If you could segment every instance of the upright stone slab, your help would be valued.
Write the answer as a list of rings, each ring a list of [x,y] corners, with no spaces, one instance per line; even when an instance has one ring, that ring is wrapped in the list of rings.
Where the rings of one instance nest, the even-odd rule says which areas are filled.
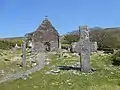
[[[26,47],[28,38],[28,34],[27,33],[24,37],[22,49],[22,54],[23,52],[22,57],[22,66],[25,67],[26,67]]]
[[[94,50],[97,51],[98,47],[97,42],[94,42]]]
[[[90,48],[91,52],[97,52],[97,42],[90,42]]]
[[[79,40],[78,42],[74,42],[72,45],[72,52],[79,53],[81,52],[80,48],[81,50],[81,42]]]
[[[43,68],[45,65],[45,52],[39,52],[38,54],[38,58],[37,63],[40,68]]]
[[[26,41],[24,40],[23,42],[22,51],[23,55],[22,53],[22,66],[25,67],[26,67]]]
[[[60,36],[59,38],[59,47],[57,53],[58,54],[57,57],[58,55],[57,60],[61,60],[63,58],[62,55],[61,42]]]
[[[45,59],[46,55],[45,52],[45,48],[43,44],[41,42],[41,46],[42,50],[41,48],[39,52],[39,50],[37,51],[36,49],[37,54],[38,52],[37,56],[36,61],[37,59],[37,66],[38,64],[39,68],[43,68],[45,65]]]
[[[91,70],[90,63],[90,46],[89,35],[89,31],[87,26],[81,26],[80,28],[79,26],[80,32],[80,44],[81,42],[80,46],[81,50],[80,48],[81,52],[80,50],[81,60],[81,71],[85,72],[89,72]]]

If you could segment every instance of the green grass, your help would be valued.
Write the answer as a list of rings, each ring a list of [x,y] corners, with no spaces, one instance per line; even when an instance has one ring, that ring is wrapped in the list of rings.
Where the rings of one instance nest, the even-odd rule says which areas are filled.
[[[20,71],[24,71],[25,70],[29,68],[26,68],[24,69],[19,67],[16,65],[21,63],[21,50],[15,50],[17,51],[9,50],[1,50],[0,48],[0,53],[2,53],[0,57],[0,70],[4,70],[4,76],[2,75],[0,75],[0,80],[5,76],[9,74],[13,74]],[[8,59],[11,61],[6,61],[3,59]]]
[[[52,70],[57,70],[59,69],[58,66],[71,65],[73,65],[77,63],[75,62],[79,62],[78,57],[66,58],[61,58],[61,60],[57,60],[57,56],[53,55],[50,55],[51,60],[50,64],[41,70],[32,74],[27,80],[20,79],[9,82],[4,83],[0,85],[0,90],[120,90],[120,67],[118,67],[112,66],[108,55],[102,56],[96,55],[92,55],[91,58],[91,63],[92,67],[96,69],[96,71],[95,72],[86,74],[82,72],[73,70],[67,70],[69,71],[64,70],[60,70],[60,73],[55,74],[53,73],[48,73]]]

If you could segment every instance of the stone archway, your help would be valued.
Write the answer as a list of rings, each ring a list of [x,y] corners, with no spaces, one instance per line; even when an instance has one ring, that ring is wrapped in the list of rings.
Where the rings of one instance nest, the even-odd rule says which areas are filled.
[[[46,42],[44,43],[45,47],[45,51],[50,52],[51,50],[51,44],[48,42]]]

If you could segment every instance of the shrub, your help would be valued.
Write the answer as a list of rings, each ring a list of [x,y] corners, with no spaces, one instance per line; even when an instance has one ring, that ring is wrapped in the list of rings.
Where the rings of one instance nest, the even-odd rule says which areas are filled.
[[[114,65],[115,65],[119,66],[120,64],[120,50],[119,50],[114,54],[113,54],[111,58],[113,66]]]
[[[22,41],[23,40],[0,40],[0,49],[7,50],[13,48],[17,43],[19,47],[20,45],[21,47]]]

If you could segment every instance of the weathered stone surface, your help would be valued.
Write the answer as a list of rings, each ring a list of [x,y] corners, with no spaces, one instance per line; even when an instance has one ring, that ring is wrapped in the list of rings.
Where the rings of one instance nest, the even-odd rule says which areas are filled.
[[[46,18],[45,19],[41,24],[37,29],[37,30],[32,33],[28,34],[28,38],[32,41],[33,47],[36,51],[44,52],[45,51],[57,51],[59,47],[59,35],[57,31],[52,25],[50,21]]]
[[[26,40],[23,41],[22,53],[23,51],[22,60],[22,66],[25,67],[26,67]]]
[[[80,53],[81,49],[81,42],[80,41],[78,42],[74,42],[72,45],[72,52]],[[90,42],[90,51],[93,52],[97,52],[97,42]]]
[[[51,70],[52,73],[60,73],[60,70]]]
[[[81,71],[88,72],[91,70],[90,63],[90,45],[89,36],[89,32],[87,26],[82,26],[84,27],[80,27],[80,35],[81,39],[80,37],[81,47],[80,46],[81,49],[81,53],[80,51],[81,59]]]
[[[98,42],[90,42],[90,51],[93,52],[97,52],[97,46],[98,48],[97,43]]]
[[[43,68],[45,64],[45,53],[43,52],[38,54],[37,62],[38,66],[41,66],[39,67]]]
[[[74,42],[72,45],[72,52],[79,53],[80,53],[81,49],[80,51],[81,47],[80,49],[81,45],[80,47],[80,41],[78,42]]]

